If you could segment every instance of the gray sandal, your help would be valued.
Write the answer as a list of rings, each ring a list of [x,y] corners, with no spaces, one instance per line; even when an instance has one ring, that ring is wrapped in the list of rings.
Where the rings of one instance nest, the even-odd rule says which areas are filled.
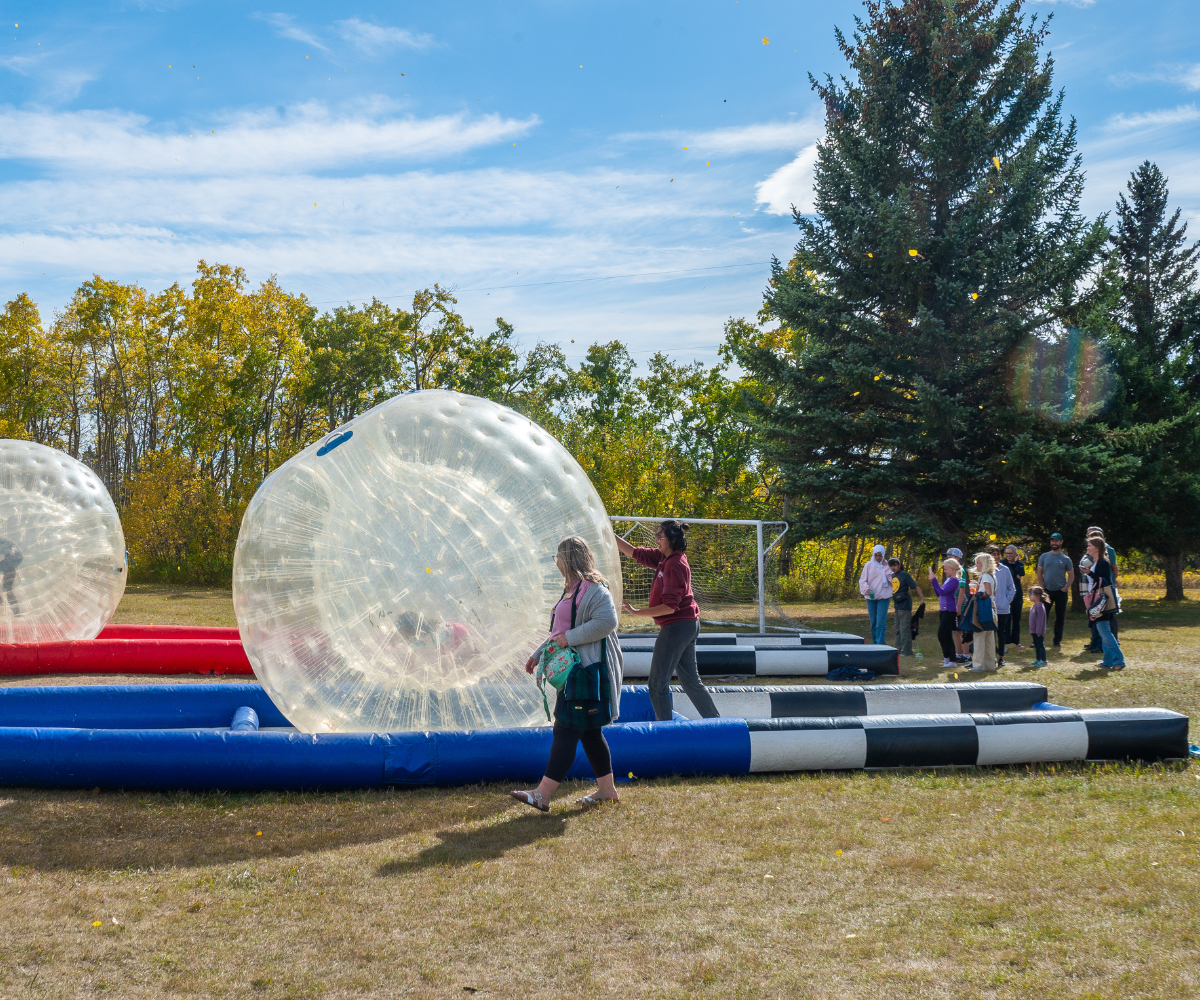
[[[621,801],[618,799],[607,799],[594,794],[588,794],[578,800],[579,804],[586,806],[598,806],[606,802],[610,802],[615,803]]]
[[[511,796],[518,801],[544,812],[548,812],[551,807],[547,804],[543,803],[541,793],[536,790],[532,792],[517,790],[511,791]]]

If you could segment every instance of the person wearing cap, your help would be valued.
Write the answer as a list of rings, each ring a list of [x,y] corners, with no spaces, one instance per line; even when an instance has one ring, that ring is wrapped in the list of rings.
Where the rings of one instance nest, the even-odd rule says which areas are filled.
[[[1068,597],[1075,573],[1075,568],[1071,559],[1063,550],[1063,536],[1057,532],[1050,534],[1050,551],[1042,553],[1038,560],[1037,567],[1038,586],[1043,587],[1054,609],[1055,615],[1053,646],[1060,647],[1062,639],[1067,607]]]
[[[1015,545],[1010,544],[1005,547],[1003,563],[1008,570],[1013,580],[1015,591],[1011,604],[1011,627],[1009,635],[1004,642],[1020,650],[1025,648],[1021,643],[1021,619],[1023,604],[1023,585],[1022,581],[1025,574],[1025,568]]]
[[[887,563],[885,546],[877,543],[873,548],[871,557],[864,566],[859,581],[859,591],[866,600],[873,644],[882,645],[886,643],[887,616],[888,606],[892,594],[891,581],[891,571]]]

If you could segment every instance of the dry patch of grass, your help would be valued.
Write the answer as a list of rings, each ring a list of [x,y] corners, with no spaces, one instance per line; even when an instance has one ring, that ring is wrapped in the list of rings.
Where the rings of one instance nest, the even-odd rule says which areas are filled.
[[[563,803],[547,816],[513,807],[500,787],[319,795],[167,795],[9,790],[0,806],[5,933],[0,940],[0,995],[460,997],[467,987],[498,997],[620,996],[1183,997],[1200,991],[1194,955],[1200,943],[1200,881],[1195,844],[1200,831],[1200,785],[1193,770],[1072,766],[942,773],[812,775],[656,781],[624,787],[622,805],[591,812]]]
[[[1200,781],[1198,768],[1074,766],[664,780],[624,785],[622,804],[587,813],[572,803],[581,786],[569,787],[549,816],[512,806],[505,787],[326,794],[154,794],[0,789],[1,997],[254,997],[514,997],[1193,997],[1200,993],[1195,955],[1200,948]],[[1053,700],[1070,705],[1159,705],[1196,714],[1200,607],[1131,599],[1121,623],[1129,670],[1109,676],[1076,651],[1087,633],[1074,615],[1061,653],[1036,674],[1026,667],[1032,652],[1016,653],[998,679],[1035,677],[1048,683]],[[221,625],[228,593],[185,599],[166,587],[128,593],[121,619]],[[804,607],[809,624],[862,633],[866,615],[858,602]],[[918,640],[924,662],[904,661],[904,681],[946,680],[931,628]]]

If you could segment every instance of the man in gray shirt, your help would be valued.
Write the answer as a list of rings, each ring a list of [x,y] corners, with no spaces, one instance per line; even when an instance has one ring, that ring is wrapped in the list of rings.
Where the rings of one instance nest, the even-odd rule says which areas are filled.
[[[1061,643],[1070,588],[1074,578],[1074,565],[1070,557],[1062,550],[1063,538],[1060,533],[1056,532],[1050,536],[1050,551],[1042,554],[1037,562],[1037,574],[1038,584],[1044,588],[1054,608],[1055,616],[1053,647],[1059,647]]]

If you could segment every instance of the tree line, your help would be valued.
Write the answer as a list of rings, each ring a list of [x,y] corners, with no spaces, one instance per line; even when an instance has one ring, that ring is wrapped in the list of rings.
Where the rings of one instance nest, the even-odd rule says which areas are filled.
[[[481,395],[525,413],[555,434],[587,470],[610,511],[633,515],[749,516],[774,506],[775,473],[757,461],[742,380],[729,374],[729,365],[681,364],[655,353],[640,371],[620,341],[591,344],[582,362],[571,365],[557,344],[518,348],[513,327],[499,317],[493,330],[478,334],[463,320],[452,292],[439,286],[418,290],[402,309],[376,300],[319,313],[303,295],[287,291],[273,278],[253,288],[238,267],[201,261],[190,289],[174,284],[160,293],[95,276],[48,322],[24,293],[9,301],[0,315],[0,437],[26,438],[63,449],[95,469],[121,510],[135,578],[205,582],[227,582],[241,513],[269,471],[329,431],[387,398],[412,389],[444,388]]]

